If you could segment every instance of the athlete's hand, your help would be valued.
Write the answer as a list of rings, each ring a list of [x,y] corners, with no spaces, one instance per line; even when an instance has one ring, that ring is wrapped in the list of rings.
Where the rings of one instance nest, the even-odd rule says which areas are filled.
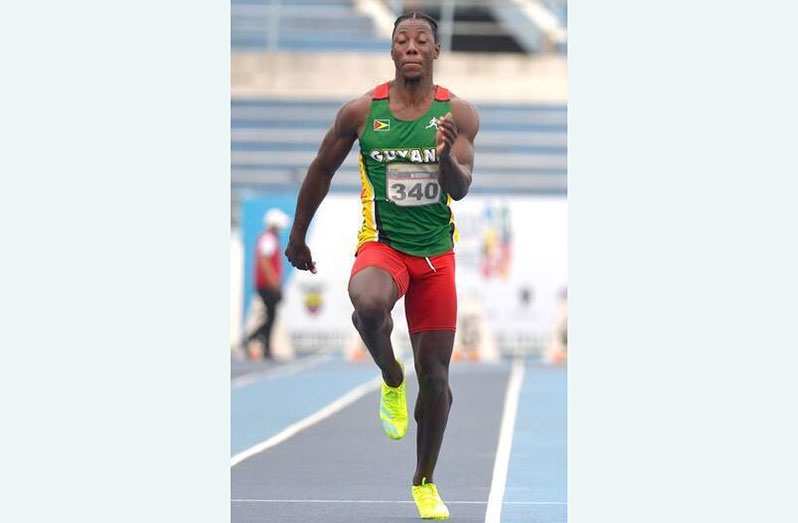
[[[449,156],[452,147],[458,135],[457,128],[452,113],[448,112],[443,118],[439,119],[437,123],[436,146],[437,158],[445,158]]]
[[[293,266],[300,270],[310,270],[311,273],[316,274],[317,271],[309,249],[304,240],[299,240],[289,239],[289,242],[285,251],[285,255]]]

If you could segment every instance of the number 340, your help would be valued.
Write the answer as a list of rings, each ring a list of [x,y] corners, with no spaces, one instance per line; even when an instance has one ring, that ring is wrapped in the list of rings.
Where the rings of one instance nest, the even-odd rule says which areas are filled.
[[[437,183],[432,182],[425,185],[425,186],[420,183],[415,183],[408,191],[404,184],[396,183],[390,186],[394,190],[395,194],[394,198],[399,201],[405,200],[407,198],[412,198],[420,202],[422,199],[433,200],[437,198],[439,191],[439,187]]]

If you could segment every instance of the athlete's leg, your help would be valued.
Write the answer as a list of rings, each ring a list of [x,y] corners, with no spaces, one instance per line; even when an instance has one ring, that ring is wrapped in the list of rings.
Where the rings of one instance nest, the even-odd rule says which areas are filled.
[[[417,422],[417,465],[413,480],[413,485],[420,485],[424,477],[428,483],[433,483],[433,472],[437,461],[453,398],[448,379],[450,358],[453,350],[457,313],[457,304],[455,282],[455,260],[453,252],[429,258],[422,258],[412,261],[410,272],[412,279],[405,298],[405,305],[419,386],[419,392],[415,409],[415,418]]]
[[[420,485],[424,477],[428,483],[434,483],[433,472],[437,461],[453,398],[448,379],[449,364],[453,348],[455,331],[450,330],[424,331],[410,335],[415,358],[415,366],[419,384],[419,392],[415,408],[415,418],[417,422],[417,465],[413,480],[413,485]]]
[[[403,381],[402,369],[395,359],[390,338],[393,326],[391,311],[400,293],[390,273],[376,266],[367,266],[354,274],[349,281],[349,295],[355,310],[352,319],[366,346],[381,371],[386,384],[392,387],[398,387]]]

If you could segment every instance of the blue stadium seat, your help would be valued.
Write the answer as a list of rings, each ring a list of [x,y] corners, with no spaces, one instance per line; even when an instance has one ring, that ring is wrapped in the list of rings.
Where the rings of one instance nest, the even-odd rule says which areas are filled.
[[[277,49],[285,51],[318,51],[355,50],[367,52],[388,50],[391,42],[376,36],[372,20],[367,16],[355,10],[352,1],[299,0],[284,1],[274,4],[268,0],[231,1],[231,3],[231,45],[234,50],[266,50],[271,43],[275,43]],[[270,31],[277,31],[273,38]]]
[[[337,111],[346,100],[326,100],[234,99],[231,105],[231,176],[233,191],[248,191],[269,190],[276,187],[294,189],[299,185]],[[530,193],[565,194],[567,190],[567,109],[565,104],[477,104],[480,114],[481,128],[475,144],[476,163],[473,191],[511,191]],[[356,144],[333,180],[333,190],[359,190],[359,181],[357,156],[360,150]]]

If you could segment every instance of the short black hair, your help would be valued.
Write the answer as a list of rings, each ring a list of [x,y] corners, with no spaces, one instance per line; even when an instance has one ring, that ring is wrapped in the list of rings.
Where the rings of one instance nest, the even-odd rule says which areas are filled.
[[[420,19],[426,21],[430,26],[433,32],[434,42],[437,44],[439,40],[438,35],[438,25],[436,20],[430,15],[421,11],[410,11],[398,17],[395,22],[392,34],[392,39],[394,36],[398,25],[403,21],[409,19]]]

